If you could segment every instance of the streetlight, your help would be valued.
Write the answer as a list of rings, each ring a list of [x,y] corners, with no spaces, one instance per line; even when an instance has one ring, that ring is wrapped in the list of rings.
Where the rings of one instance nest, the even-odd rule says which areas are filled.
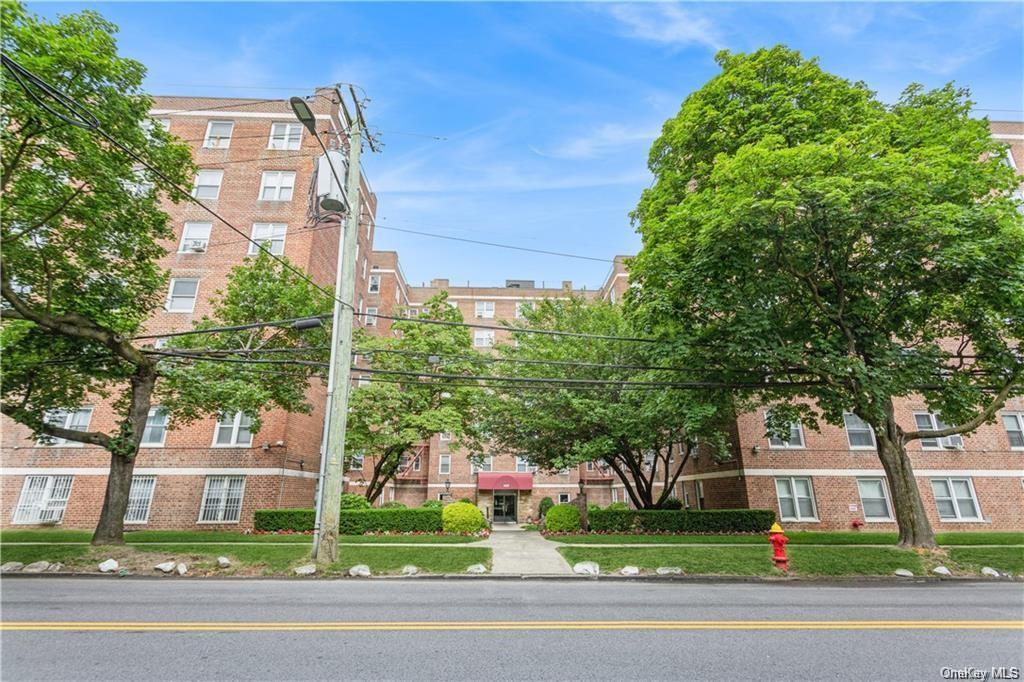
[[[305,99],[297,96],[290,97],[290,104],[296,117],[312,134],[317,135],[316,126],[316,119],[311,109]]]

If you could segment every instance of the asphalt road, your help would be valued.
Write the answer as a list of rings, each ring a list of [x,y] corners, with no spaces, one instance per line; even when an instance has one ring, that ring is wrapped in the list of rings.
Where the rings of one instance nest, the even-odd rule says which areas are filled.
[[[943,668],[984,670],[1024,666],[1024,585],[969,583],[871,585],[473,581],[252,581],[37,579],[7,579],[0,584],[3,623],[0,670],[3,681],[26,680],[436,680],[655,680],[769,679],[776,680],[943,680]]]

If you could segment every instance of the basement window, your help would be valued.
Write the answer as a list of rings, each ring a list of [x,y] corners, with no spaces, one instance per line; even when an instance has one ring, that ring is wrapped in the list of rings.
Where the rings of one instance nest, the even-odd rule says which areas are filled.
[[[26,476],[12,522],[14,524],[39,524],[60,523],[68,501],[74,476],[64,475],[62,476]]]

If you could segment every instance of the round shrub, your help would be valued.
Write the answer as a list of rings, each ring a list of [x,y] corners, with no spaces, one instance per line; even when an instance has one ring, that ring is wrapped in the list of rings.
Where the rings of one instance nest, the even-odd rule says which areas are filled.
[[[673,497],[669,497],[661,504],[660,509],[669,510],[679,510],[683,509],[683,502],[677,498]]]
[[[391,501],[381,505],[381,508],[407,508],[406,505],[398,501]]]
[[[630,508],[626,502],[618,501],[610,504],[606,509],[616,511],[626,511]]]
[[[442,526],[445,533],[466,534],[475,533],[485,528],[487,524],[482,512],[474,505],[460,501],[446,506],[442,509]]]
[[[554,504],[552,498],[548,497],[544,497],[540,502],[538,508],[539,515],[543,518]]]
[[[364,496],[356,493],[345,493],[341,495],[341,500],[340,509],[369,509],[371,506]]]
[[[440,509],[444,507],[444,503],[439,500],[427,500],[420,504],[421,508],[434,509]]]
[[[576,506],[571,504],[559,504],[553,506],[548,512],[545,518],[544,525],[545,530],[549,532],[578,532],[581,528],[580,512]]]

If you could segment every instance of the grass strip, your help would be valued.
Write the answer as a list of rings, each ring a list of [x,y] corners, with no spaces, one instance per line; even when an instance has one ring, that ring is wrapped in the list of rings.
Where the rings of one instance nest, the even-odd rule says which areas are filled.
[[[227,531],[155,531],[131,531],[125,533],[125,542],[131,544],[156,543],[227,543],[231,542],[252,543],[290,543],[312,545],[312,535],[298,534],[249,534]],[[402,543],[433,544],[463,544],[475,542],[484,539],[472,536],[419,534],[402,535],[339,535],[339,543],[370,543],[379,544]],[[0,533],[0,543],[33,542],[80,542],[86,544],[92,539],[91,531],[56,529],[6,530]]]
[[[949,556],[952,563],[956,564],[955,568],[951,566],[951,570],[959,569],[974,573],[979,572],[982,567],[988,566],[1004,572],[1019,574],[1024,573],[1024,548],[1016,547],[957,547],[949,549]]]
[[[693,544],[767,545],[767,535],[667,535],[619,534],[587,534],[583,535],[552,536],[547,538],[555,542],[573,544]],[[811,544],[830,545],[896,545],[898,538],[897,533],[868,531],[854,532],[793,531],[786,533],[791,545]],[[1024,545],[1024,532],[993,532],[952,532],[935,534],[938,544],[948,546],[990,545]]]
[[[422,572],[433,573],[463,573],[471,565],[480,563],[490,568],[492,552],[489,548],[477,547],[455,548],[439,551],[424,547],[345,547],[339,548],[339,560],[329,567],[328,573],[343,573],[356,564],[366,564],[374,574],[399,573],[404,565],[416,565]]]

